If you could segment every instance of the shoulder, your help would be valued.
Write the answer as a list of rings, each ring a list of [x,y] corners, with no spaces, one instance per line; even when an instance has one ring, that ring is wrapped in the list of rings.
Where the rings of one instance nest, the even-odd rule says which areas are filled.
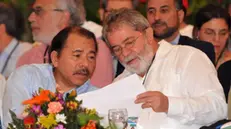
[[[24,65],[18,68],[17,68],[15,72],[20,74],[24,74],[23,73],[27,75],[31,75],[37,73],[44,74],[51,71],[52,70],[52,66],[49,64],[32,64],[28,65]]]
[[[185,42],[185,44],[190,46],[197,47],[204,47],[213,48],[213,45],[211,43],[199,40],[188,38],[190,37],[184,36],[181,35],[180,38],[181,42]],[[183,44],[184,46],[184,43]]]
[[[218,69],[218,72],[222,72],[229,73],[231,74],[231,60],[228,61],[220,65]]]

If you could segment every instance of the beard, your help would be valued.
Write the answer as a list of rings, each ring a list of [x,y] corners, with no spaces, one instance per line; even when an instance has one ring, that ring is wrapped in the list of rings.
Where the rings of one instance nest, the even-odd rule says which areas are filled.
[[[125,58],[123,62],[120,63],[126,68],[124,69],[126,69],[131,72],[134,73],[138,74],[139,75],[145,74],[148,70],[149,68],[152,64],[153,56],[154,56],[154,52],[151,46],[146,43],[144,49],[141,53],[137,54],[130,55],[126,57]],[[132,60],[133,59],[134,59],[137,58],[139,62],[135,62],[137,63],[134,65],[128,65],[127,62]]]
[[[178,32],[179,24],[174,25],[176,26],[170,27],[166,24],[166,23],[159,20],[157,21],[156,22],[152,24],[153,32],[154,30],[154,35],[153,36],[158,39],[163,39],[171,37],[177,30]],[[160,26],[158,25],[165,26],[165,29],[161,32],[163,33],[156,33],[155,29],[157,25]]]

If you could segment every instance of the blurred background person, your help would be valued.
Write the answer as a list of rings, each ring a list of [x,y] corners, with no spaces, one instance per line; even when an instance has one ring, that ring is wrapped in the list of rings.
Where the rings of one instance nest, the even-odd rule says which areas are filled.
[[[180,34],[191,38],[193,37],[193,25],[189,24],[187,24],[187,10],[185,6],[183,4],[182,9],[184,13],[184,17],[183,20],[180,24]]]
[[[181,24],[183,20],[185,15],[183,9],[183,5],[182,0],[148,0],[147,7],[147,18],[153,29],[155,39],[159,41],[163,39],[175,45],[186,45],[194,47],[201,50],[202,51],[208,56],[211,61],[211,62],[215,63],[215,54],[213,45],[207,42],[196,40],[194,40],[186,36],[184,36],[179,32],[180,28],[180,24]]]
[[[19,40],[21,36],[24,32],[24,20],[22,15],[20,11],[11,4],[7,4],[3,2],[0,2],[0,72],[3,76],[8,77],[16,68],[16,63],[21,55],[30,49],[33,46],[29,43],[23,42]]]
[[[231,59],[231,54],[227,51],[227,47],[229,36],[230,31],[231,23],[230,17],[227,11],[223,8],[215,5],[209,4],[199,10],[196,16],[195,27],[197,36],[195,38],[200,39],[198,40],[206,41],[212,43],[215,49],[216,57],[216,68],[219,69],[219,66],[225,62]],[[227,99],[228,94],[229,90],[229,86],[222,85]],[[219,80],[223,80],[220,75]]]
[[[231,22],[230,17],[227,11],[221,7],[214,5],[210,4],[204,7],[199,10],[196,16],[195,26],[195,30],[197,35],[193,38],[196,38],[200,40],[209,42],[213,44],[215,50],[216,56],[216,67],[217,69],[220,65],[221,64],[231,59],[231,54],[227,49],[228,42],[230,30]]]
[[[99,10],[98,10],[101,22],[102,23],[103,23],[109,12],[114,9],[126,8],[131,9],[136,9],[139,3],[139,0],[100,0],[100,6]],[[122,64],[120,63],[116,57],[112,56],[113,62],[114,76],[116,77],[121,74],[124,70],[124,68]]]
[[[90,21],[86,21],[86,15],[83,0],[35,0],[32,11],[28,19],[31,24],[31,27],[34,41],[42,42],[38,45],[37,45],[27,52],[22,56],[20,58],[18,62],[17,67],[27,64],[40,63],[48,63],[48,57],[47,52],[48,52],[51,41],[56,34],[65,27],[70,26],[77,25],[89,30],[95,34],[97,38],[100,38],[102,34],[101,29],[102,31],[102,26]],[[97,56],[97,61],[96,68],[93,75],[91,79],[92,84],[98,87],[102,87],[107,85],[111,83],[113,79],[113,71],[111,54],[109,49],[103,41],[99,39],[97,42],[99,48],[99,52]]]

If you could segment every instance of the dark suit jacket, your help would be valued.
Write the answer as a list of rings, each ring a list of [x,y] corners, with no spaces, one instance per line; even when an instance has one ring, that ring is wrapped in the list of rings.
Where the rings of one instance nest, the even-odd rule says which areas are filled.
[[[186,36],[180,36],[179,43],[177,44],[182,45],[186,45],[194,47],[204,52],[209,58],[212,62],[214,65],[215,63],[215,53],[213,45],[211,43],[197,40],[192,39]]]
[[[217,71],[218,71],[218,78],[223,88],[225,95],[227,104],[228,102],[228,95],[230,90],[231,82],[231,60],[228,61],[220,65]]]

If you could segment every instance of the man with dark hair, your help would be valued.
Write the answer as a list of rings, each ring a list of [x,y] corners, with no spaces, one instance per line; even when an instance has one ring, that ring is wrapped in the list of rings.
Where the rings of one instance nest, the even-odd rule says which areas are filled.
[[[83,93],[97,89],[91,85],[88,81],[92,75],[96,65],[96,61],[97,47],[96,39],[93,33],[83,28],[77,27],[69,27],[64,29],[55,36],[52,42],[49,52],[50,64],[36,64],[26,65],[21,67],[17,70],[9,77],[3,99],[4,100],[3,111],[3,126],[7,127],[8,123],[11,121],[10,116],[8,111],[11,110],[15,112],[18,116],[23,110],[23,105],[20,103],[24,100],[31,98],[36,91],[40,88],[50,90],[54,92],[57,88],[59,92],[64,93],[64,94],[73,90],[76,90],[78,95],[79,94]]]
[[[52,40],[57,33],[66,27],[75,25],[80,26],[94,33],[97,38],[101,38],[102,32],[102,26],[90,21],[86,21],[86,14],[84,6],[84,0],[35,0],[32,8],[32,12],[28,19],[31,24],[31,27],[34,41],[41,42],[30,50],[21,56],[17,64],[17,67],[27,64],[40,63],[48,63],[48,50]],[[113,79],[113,71],[111,54],[109,49],[101,39],[96,39],[99,47],[99,52],[97,56],[97,61],[96,68],[92,77],[90,81],[94,85],[98,87],[102,87],[107,85],[111,83]]]
[[[109,11],[113,9],[127,8],[132,9],[136,9],[139,3],[139,0],[100,0],[100,4],[99,13],[101,22],[103,22],[106,17],[107,16]]]
[[[111,10],[123,8],[134,9],[136,9],[139,3],[139,0],[100,0],[100,7],[98,12],[99,12],[101,22],[103,23],[106,17]],[[112,58],[113,58],[114,75],[116,77],[121,74],[124,70],[124,68],[121,64],[116,57],[113,56]]]
[[[0,73],[7,77],[14,71],[16,67],[16,63],[20,56],[25,52],[31,48],[31,44],[19,41],[20,37],[24,30],[24,23],[22,15],[19,10],[18,10],[12,5],[1,2],[0,3]]]
[[[196,48],[199,49],[205,53],[210,59],[214,64],[215,62],[215,54],[213,46],[210,43],[202,41],[194,40],[188,37],[180,35],[179,31],[180,27],[180,25],[182,22],[184,18],[184,16],[182,0],[148,0],[147,11],[147,16],[148,20],[152,27],[154,32],[154,36],[156,39],[160,41],[160,40],[164,39],[169,42],[176,45],[176,44],[183,45],[188,45]]]

